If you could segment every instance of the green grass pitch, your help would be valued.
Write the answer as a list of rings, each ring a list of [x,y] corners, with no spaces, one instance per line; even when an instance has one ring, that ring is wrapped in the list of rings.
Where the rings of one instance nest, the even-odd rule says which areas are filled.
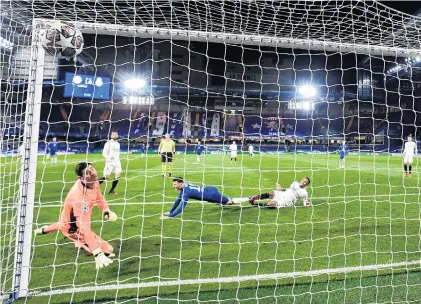
[[[408,302],[419,303],[421,299],[420,265],[326,275],[323,270],[412,261],[420,260],[420,181],[416,166],[412,178],[403,178],[401,158],[389,156],[350,155],[346,161],[346,170],[339,169],[338,155],[257,155],[253,158],[241,155],[236,164],[231,164],[228,155],[206,155],[201,163],[196,163],[196,155],[176,155],[173,176],[183,176],[188,182],[216,186],[229,197],[243,197],[273,189],[277,181],[284,187],[307,175],[312,181],[309,193],[314,206],[310,208],[297,207],[272,210],[236,206],[224,208],[208,203],[190,202],[181,217],[164,221],[159,220],[159,215],[168,210],[178,193],[171,187],[171,179],[161,177],[160,158],[155,154],[143,159],[137,154],[123,156],[123,175],[117,188],[118,196],[106,196],[112,209],[120,217],[116,223],[103,223],[98,208],[94,213],[93,229],[112,244],[118,255],[111,266],[96,273],[93,257],[79,251],[58,232],[34,237],[30,287],[32,291],[46,291],[103,284],[110,285],[204,279],[280,273],[323,271],[318,275],[236,282],[183,285],[92,291],[26,298],[17,303],[103,303],[110,302],[139,303],[176,303],[181,300],[185,303],[220,301],[227,303],[376,303]],[[73,169],[78,162],[87,159],[95,164],[100,176],[105,163],[99,155],[59,156],[59,164],[53,165],[39,156],[34,221],[39,226],[57,221],[61,204],[75,179]],[[8,158],[2,174],[15,171]],[[3,198],[16,186],[5,185]],[[3,228],[1,246],[7,244],[5,233],[8,228]],[[2,210],[3,224],[7,219],[8,212]],[[10,174],[6,180],[10,182],[17,178]],[[13,200],[6,200],[2,203],[8,207]]]

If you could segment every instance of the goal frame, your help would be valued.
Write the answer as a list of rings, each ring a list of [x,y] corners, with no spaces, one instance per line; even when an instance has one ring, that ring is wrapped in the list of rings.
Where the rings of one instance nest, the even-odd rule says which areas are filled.
[[[30,47],[31,51],[29,73],[27,82],[28,86],[25,115],[23,142],[21,147],[25,147],[20,152],[21,162],[19,184],[19,192],[17,204],[17,218],[15,248],[12,284],[12,291],[9,297],[9,303],[19,298],[27,296],[29,292],[29,287],[31,263],[31,252],[33,229],[33,219],[35,203],[36,174],[38,153],[39,133],[41,110],[42,92],[42,88],[44,76],[44,65],[45,51],[39,43],[40,24],[34,20],[33,25],[33,33]]]
[[[405,57],[412,57],[421,55],[421,49],[406,49],[394,47],[345,43],[341,43],[329,41],[323,41],[312,39],[302,39],[283,37],[256,36],[248,34],[238,34],[200,31],[196,30],[166,29],[162,29],[154,27],[138,26],[130,26],[114,24],[91,23],[78,21],[69,22],[64,21],[72,24],[86,34],[113,35],[135,37],[144,38],[171,39],[189,41],[196,41],[245,45],[254,45],[285,48],[292,48],[317,51],[332,52],[339,52],[343,53],[350,52],[378,56]],[[54,20],[34,18],[34,23],[39,25],[51,23]]]
[[[18,208],[13,275],[12,291],[9,297],[9,303],[29,294],[30,271],[31,265],[33,222],[33,218],[35,203],[35,190],[39,131],[42,95],[42,86],[44,78],[44,65],[45,51],[39,42],[39,36],[47,25],[58,20],[42,19],[33,19],[32,24],[31,56],[31,63],[28,78],[28,88],[24,127],[24,143],[25,150],[20,169],[21,175],[19,186]],[[131,26],[82,22],[65,22],[73,24],[85,34],[113,35],[148,38],[225,43],[243,45],[253,45],[301,49],[317,51],[366,54],[372,56],[412,57],[421,55],[421,50],[415,49],[406,49],[394,47],[342,43],[327,41],[319,41],[312,39],[303,39],[260,36],[254,36],[246,34],[237,34],[174,29],[160,29],[155,27]]]

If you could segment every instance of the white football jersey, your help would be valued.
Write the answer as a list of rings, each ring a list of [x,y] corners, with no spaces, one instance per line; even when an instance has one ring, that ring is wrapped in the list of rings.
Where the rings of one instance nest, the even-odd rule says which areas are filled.
[[[21,157],[23,159],[25,156],[25,145],[23,144],[22,143],[19,147],[17,152],[19,157]]]
[[[230,150],[233,151],[237,151],[237,145],[235,144],[231,144],[229,147]]]
[[[409,141],[405,143],[405,146],[403,154],[407,156],[412,156],[416,154],[417,152],[417,144],[413,141],[409,142]]]
[[[119,161],[120,159],[120,145],[118,141],[111,139],[107,141],[104,147],[102,155],[106,158],[107,161]]]
[[[251,144],[249,147],[249,152],[253,152],[254,148]]]
[[[286,191],[274,191],[275,193],[274,201],[278,202],[277,203],[277,207],[286,207],[295,205],[297,201],[298,200],[302,199],[303,201],[303,205],[305,206],[308,200],[308,194],[306,188],[301,188],[299,182],[294,181]]]

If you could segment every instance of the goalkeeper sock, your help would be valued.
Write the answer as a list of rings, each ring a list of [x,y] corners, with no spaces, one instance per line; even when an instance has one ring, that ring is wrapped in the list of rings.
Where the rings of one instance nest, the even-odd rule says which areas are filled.
[[[105,177],[103,177],[98,180],[99,182],[99,184],[101,184],[106,180]]]
[[[267,193],[263,193],[261,194],[252,196],[251,198],[253,201],[258,200],[269,199],[269,195],[271,194]]]
[[[42,232],[44,234],[46,234],[52,232],[58,231],[60,228],[60,223],[57,222],[57,223],[52,224],[48,226],[43,227]]]
[[[118,179],[114,179],[116,180],[113,180],[111,189],[110,190],[110,194],[112,191],[113,193],[117,185],[119,180]]]
[[[166,171],[166,164],[164,163],[161,164],[162,174],[165,175]]]
[[[405,163],[404,168],[405,173],[407,173],[408,169],[407,171],[407,165]]]
[[[412,165],[409,165],[409,173],[411,174],[412,169]]]

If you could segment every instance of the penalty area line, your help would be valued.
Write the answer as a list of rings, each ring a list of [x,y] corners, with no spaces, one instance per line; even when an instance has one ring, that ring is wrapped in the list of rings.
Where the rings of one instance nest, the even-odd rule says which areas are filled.
[[[77,287],[66,289],[34,292],[30,292],[28,296],[48,296],[73,293],[96,291],[146,288],[157,287],[191,285],[223,283],[235,283],[249,281],[272,280],[291,278],[312,277],[323,275],[344,274],[359,271],[376,271],[385,269],[400,268],[405,268],[409,266],[421,265],[420,260],[409,261],[383,264],[376,264],[361,266],[338,268],[307,271],[280,273],[266,274],[243,276],[239,276],[212,278],[184,280],[177,280],[153,282],[122,284],[104,285]]]

